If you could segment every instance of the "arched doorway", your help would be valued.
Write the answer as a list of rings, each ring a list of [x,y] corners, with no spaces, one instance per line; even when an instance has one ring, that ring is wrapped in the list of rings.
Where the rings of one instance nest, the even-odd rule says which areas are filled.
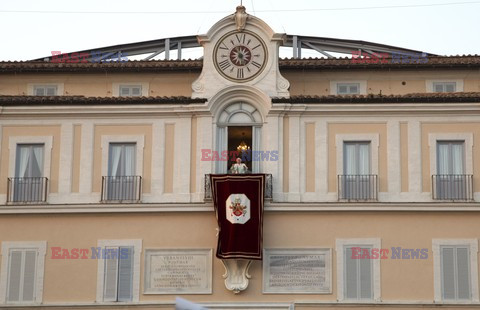
[[[226,173],[231,166],[235,151],[239,152],[240,157],[242,157],[241,149],[245,151],[243,154],[244,161],[251,172],[256,173],[261,172],[261,162],[254,159],[253,155],[254,151],[259,151],[261,146],[261,135],[262,117],[259,110],[249,103],[243,102],[237,102],[228,106],[222,110],[217,119],[216,142],[216,150],[221,154],[226,150],[228,155],[228,161],[217,161],[215,169],[216,173]]]

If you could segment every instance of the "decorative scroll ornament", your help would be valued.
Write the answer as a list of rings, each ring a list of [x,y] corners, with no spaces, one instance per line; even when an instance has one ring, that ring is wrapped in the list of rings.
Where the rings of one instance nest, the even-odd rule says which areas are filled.
[[[238,31],[243,31],[245,28],[248,15],[244,6],[241,5],[236,7],[235,19],[236,27]]]
[[[249,273],[249,268],[252,262],[251,260],[237,259],[232,259],[224,260],[223,258],[222,262],[225,268],[225,274],[222,276],[225,280],[225,285],[228,290],[232,291],[237,294],[245,290],[248,286],[251,276]]]

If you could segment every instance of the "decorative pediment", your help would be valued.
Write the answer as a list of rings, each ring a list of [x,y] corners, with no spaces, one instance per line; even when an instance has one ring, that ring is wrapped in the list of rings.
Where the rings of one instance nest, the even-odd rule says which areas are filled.
[[[236,12],[224,18],[213,25],[206,35],[198,35],[198,41],[204,48],[203,70],[200,76],[192,85],[192,97],[210,99],[223,89],[235,85],[242,85],[246,87],[254,87],[265,93],[269,97],[289,97],[289,82],[281,76],[278,66],[278,51],[285,38],[285,34],[276,34],[263,20],[248,14],[243,6],[238,6]]]

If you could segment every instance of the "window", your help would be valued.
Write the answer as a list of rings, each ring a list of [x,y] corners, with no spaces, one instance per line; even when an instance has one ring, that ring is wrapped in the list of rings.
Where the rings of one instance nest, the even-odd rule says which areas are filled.
[[[442,240],[434,239],[433,242],[435,277],[435,301],[455,302],[462,301],[478,301],[478,286],[477,261],[478,242],[476,239],[458,240]]]
[[[337,86],[337,94],[339,95],[343,95],[360,94],[360,83],[338,83]]]
[[[131,176],[135,174],[135,143],[110,143],[109,156],[109,176]]]
[[[460,175],[464,174],[464,141],[437,141],[437,171],[439,175]]]
[[[352,95],[361,94],[365,95],[367,92],[367,80],[330,80],[330,95]]]
[[[8,168],[8,175],[10,176],[7,181],[7,202],[23,203],[28,202],[46,202],[48,191],[48,181],[50,177],[51,157],[53,142],[53,136],[10,136],[8,140],[9,155],[8,159],[10,164]]]
[[[120,85],[120,90],[119,92],[121,97],[126,97],[141,96],[142,94],[142,86],[140,85]]]
[[[346,299],[373,299],[373,283],[372,278],[373,272],[372,259],[359,259],[353,258],[353,254],[352,247],[356,246],[345,246],[344,251],[344,280],[345,286],[344,295]],[[362,250],[367,248],[370,252],[372,248],[371,246],[361,246]]]
[[[449,79],[445,79],[425,80],[426,86],[426,91],[429,93],[456,92],[460,92],[464,91],[464,80],[462,79],[455,79],[447,78]]]
[[[339,176],[341,190],[340,191],[340,199],[348,199],[361,200],[376,199],[376,176],[371,175],[371,167],[370,142],[345,142],[344,144],[343,175]]]
[[[434,82],[433,85],[433,92],[455,92],[456,90],[456,82]]]
[[[44,264],[46,249],[46,241],[40,241],[38,242],[2,242],[2,263],[1,286],[5,290],[2,295],[0,300],[6,303],[37,303],[42,301]]]
[[[128,301],[138,302],[139,298],[140,264],[140,259],[142,248],[142,240],[99,240],[95,255],[99,258],[98,263],[97,294],[97,301],[110,302],[130,302]]]
[[[105,268],[104,301],[131,301],[133,294],[132,288],[133,272],[133,247],[105,247]]]
[[[372,259],[363,257],[353,250],[353,248],[361,248],[363,253],[367,250],[370,256],[372,249],[380,249],[380,239],[373,239],[337,239],[336,243],[337,253],[337,266],[338,292],[340,300],[363,301],[370,301],[374,300],[378,301],[380,298],[380,259]]]
[[[440,256],[442,275],[442,295],[443,299],[456,300],[467,299],[471,299],[470,271],[469,260],[469,248],[465,246],[441,246],[440,251],[441,252]]]
[[[34,88],[34,95],[37,96],[56,96],[57,94],[57,86],[55,85],[35,85]]]
[[[46,190],[47,180],[43,177],[44,157],[44,144],[18,144],[16,152],[15,171],[15,177],[9,180],[10,189],[13,189],[13,197],[12,201],[17,202],[32,202],[45,201],[46,197]]]
[[[136,161],[135,157],[136,153],[136,147],[135,143],[110,143],[109,148],[108,176],[104,177],[104,182],[106,186],[106,196],[104,200],[139,200],[140,181],[140,177],[135,175]]]
[[[456,133],[454,134],[429,134],[429,141],[432,179],[432,195],[433,199],[444,200],[473,200],[473,175],[472,154],[473,138],[472,134],[466,133]]]
[[[344,175],[366,175],[370,174],[370,142],[344,142]]]

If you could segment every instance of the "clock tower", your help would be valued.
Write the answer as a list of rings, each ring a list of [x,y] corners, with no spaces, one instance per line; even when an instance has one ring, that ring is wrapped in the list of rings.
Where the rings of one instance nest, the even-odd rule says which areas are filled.
[[[198,37],[199,42],[204,48],[203,68],[200,76],[192,85],[192,97],[196,98],[200,97],[209,99],[219,92],[229,87],[240,86],[244,89],[252,88],[263,93],[269,97],[289,97],[289,82],[281,76],[278,68],[279,48],[285,38],[285,34],[277,34],[263,21],[246,13],[244,6],[238,6],[235,13],[226,17],[213,25],[206,35],[202,35]]]

